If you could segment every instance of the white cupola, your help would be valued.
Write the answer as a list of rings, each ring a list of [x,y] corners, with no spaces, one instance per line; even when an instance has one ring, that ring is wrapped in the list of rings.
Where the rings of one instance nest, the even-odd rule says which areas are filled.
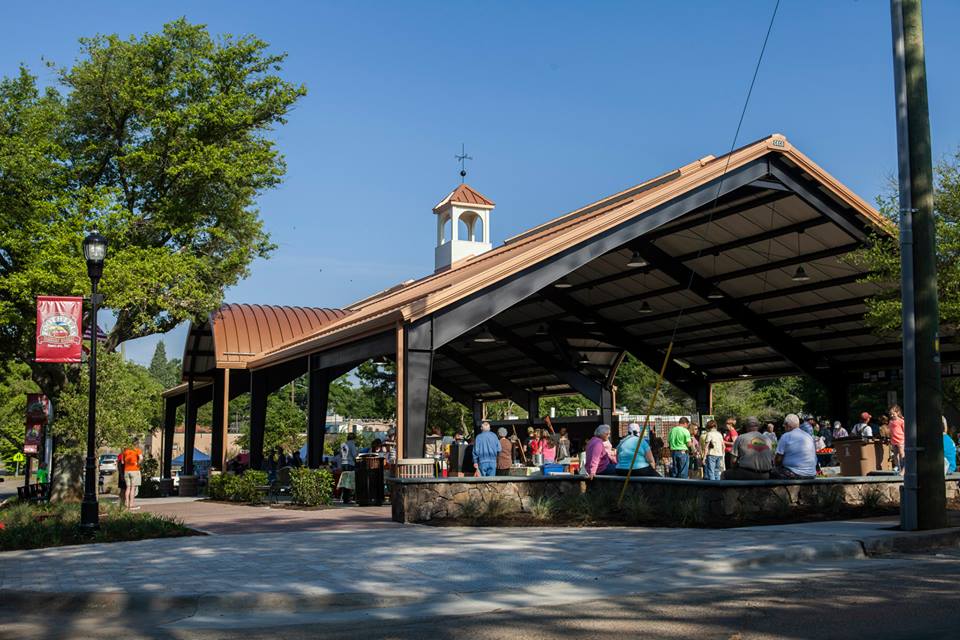
[[[433,211],[437,218],[437,245],[435,251],[435,270],[440,271],[463,259],[489,251],[492,247],[490,240],[489,215],[495,204],[466,184],[461,184],[434,207]]]

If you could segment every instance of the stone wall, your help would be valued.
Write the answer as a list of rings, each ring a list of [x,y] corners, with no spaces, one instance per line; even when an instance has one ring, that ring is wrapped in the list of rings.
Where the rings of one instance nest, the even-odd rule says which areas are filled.
[[[899,506],[901,479],[884,476],[854,478],[850,477],[773,481],[695,481],[664,478],[632,478],[625,497],[641,497],[656,514],[682,514],[681,520],[690,523],[717,526],[760,523],[787,519],[799,512],[855,514],[858,508],[865,510]],[[427,479],[390,479],[393,519],[398,522],[422,522],[470,517],[495,502],[498,514],[507,515],[529,512],[532,501],[538,498],[560,498],[584,493],[597,500],[615,500],[622,486],[623,478],[599,477],[591,481],[578,477],[494,477],[490,478]],[[956,498],[959,476],[953,475],[946,483],[947,499]]]

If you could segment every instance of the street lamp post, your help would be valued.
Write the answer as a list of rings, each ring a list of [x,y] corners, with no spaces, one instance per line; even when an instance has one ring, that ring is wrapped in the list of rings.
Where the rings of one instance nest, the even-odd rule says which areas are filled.
[[[107,250],[107,238],[94,231],[83,240],[83,251],[87,264],[88,275],[92,283],[90,326],[89,389],[87,448],[85,471],[85,487],[83,501],[81,507],[81,528],[91,531],[96,530],[99,526],[97,495],[95,454],[96,446],[96,380],[97,326],[97,317],[99,301],[98,287]]]

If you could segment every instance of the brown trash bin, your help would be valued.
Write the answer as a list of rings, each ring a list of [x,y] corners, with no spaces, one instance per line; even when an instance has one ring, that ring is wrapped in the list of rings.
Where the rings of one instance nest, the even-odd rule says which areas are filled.
[[[889,445],[879,440],[848,439],[850,440],[836,440],[832,443],[835,450],[835,457],[839,462],[842,476],[865,476],[872,471],[887,470],[892,470]]]
[[[179,482],[178,495],[181,497],[193,497],[198,495],[197,476],[193,475],[188,476],[182,474],[179,478]]]

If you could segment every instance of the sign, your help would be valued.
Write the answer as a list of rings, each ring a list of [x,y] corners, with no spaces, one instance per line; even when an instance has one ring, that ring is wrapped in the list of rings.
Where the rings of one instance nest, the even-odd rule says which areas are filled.
[[[39,296],[37,300],[36,362],[77,363],[81,361],[81,324],[83,297],[74,297]]]
[[[22,463],[26,461],[26,457],[23,453],[19,452],[16,452],[12,457],[12,461],[16,463]]]
[[[51,404],[48,398],[42,394],[27,394],[26,425],[26,429],[23,452],[27,454],[37,454],[42,438],[43,427],[51,420]]]

